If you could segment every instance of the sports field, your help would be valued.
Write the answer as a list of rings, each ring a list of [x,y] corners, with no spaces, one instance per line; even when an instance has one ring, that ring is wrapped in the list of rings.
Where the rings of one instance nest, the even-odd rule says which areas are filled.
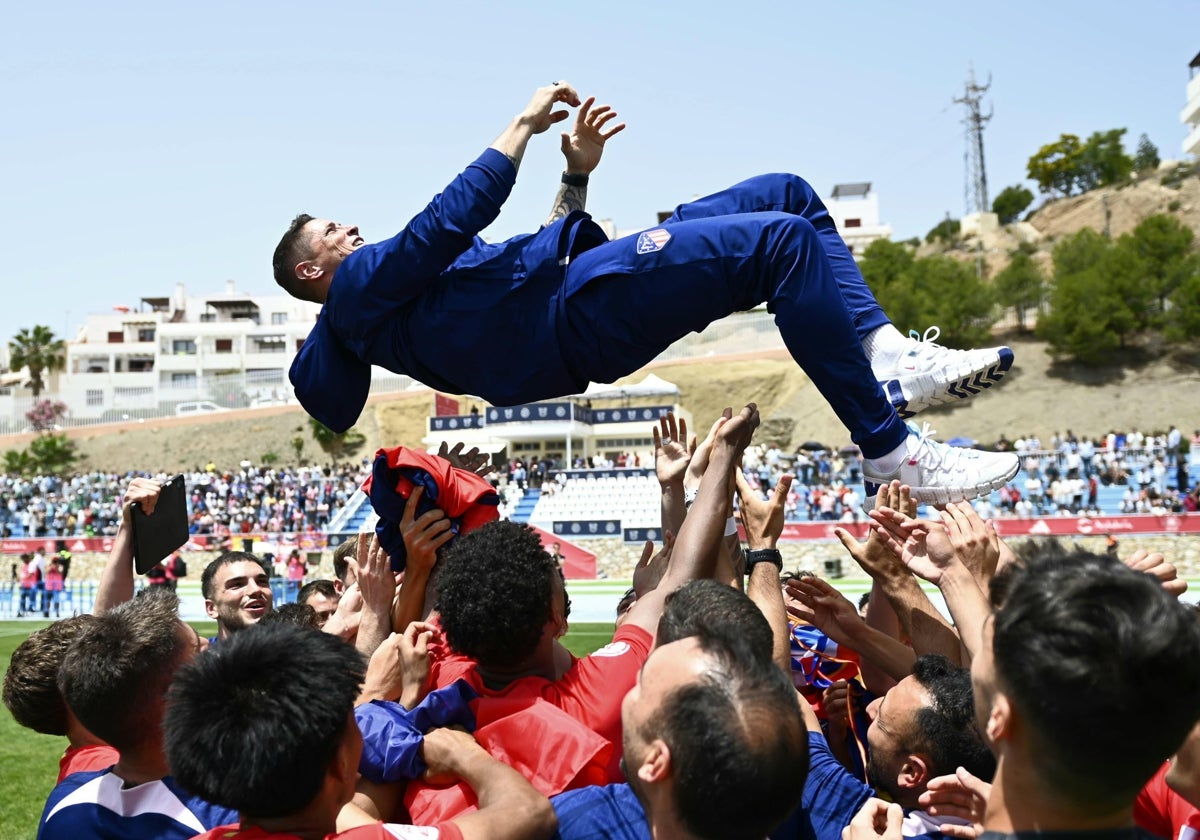
[[[43,805],[57,777],[59,759],[66,746],[66,738],[41,735],[19,726],[4,709],[0,714],[0,840],[29,840],[35,836]],[[572,625],[570,633],[564,638],[565,645],[577,655],[585,655],[611,641],[614,625],[602,623],[581,623]],[[48,621],[0,621],[0,672],[7,671],[12,652],[30,633],[47,625]],[[217,630],[214,622],[190,622],[202,636],[213,636]]]

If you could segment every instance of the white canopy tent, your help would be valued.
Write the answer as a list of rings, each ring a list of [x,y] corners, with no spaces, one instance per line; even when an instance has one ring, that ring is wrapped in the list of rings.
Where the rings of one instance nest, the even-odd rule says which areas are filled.
[[[678,386],[650,373],[646,378],[639,382],[622,385],[591,383],[583,393],[577,396],[586,399],[620,399],[640,397],[663,396],[677,396],[680,392]]]

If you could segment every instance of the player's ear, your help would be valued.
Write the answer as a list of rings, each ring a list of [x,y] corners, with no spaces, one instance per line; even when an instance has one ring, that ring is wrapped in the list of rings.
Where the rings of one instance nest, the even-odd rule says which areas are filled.
[[[306,260],[297,264],[295,271],[297,278],[301,280],[316,280],[321,278],[324,273],[323,269],[313,260]]]

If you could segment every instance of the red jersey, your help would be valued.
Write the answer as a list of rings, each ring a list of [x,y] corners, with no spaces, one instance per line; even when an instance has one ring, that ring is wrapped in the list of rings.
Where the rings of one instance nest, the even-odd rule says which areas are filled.
[[[58,777],[57,782],[61,782],[68,776],[74,773],[104,770],[116,764],[119,758],[119,752],[110,746],[102,744],[91,744],[78,747],[68,747],[60,760]]]
[[[1168,840],[1179,840],[1183,827],[1191,821],[1195,826],[1200,810],[1167,786],[1165,778],[1171,762],[1167,761],[1163,764],[1138,795],[1134,803],[1134,818],[1137,825],[1150,833]]]
[[[621,704],[627,691],[632,688],[653,644],[653,637],[645,629],[627,624],[617,630],[611,643],[582,659],[577,659],[562,677],[553,681],[538,676],[523,677],[498,690],[486,688],[473,660],[452,652],[442,643],[430,644],[432,687],[441,688],[462,678],[481,695],[471,704],[477,720],[476,739],[492,756],[520,771],[538,791],[548,796],[589,785],[601,785],[624,780],[619,764],[622,752]],[[432,824],[474,810],[476,799],[465,783],[436,789],[416,780],[408,785],[404,800],[413,821]]]

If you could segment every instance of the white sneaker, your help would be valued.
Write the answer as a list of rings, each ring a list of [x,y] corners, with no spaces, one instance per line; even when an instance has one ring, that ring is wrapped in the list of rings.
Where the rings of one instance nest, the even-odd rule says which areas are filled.
[[[935,343],[940,334],[940,328],[932,325],[923,336],[910,330],[909,347],[893,364],[873,368],[876,377],[900,417],[905,418],[932,406],[966,399],[997,384],[1012,366],[1014,355],[1010,347],[999,347],[964,351],[946,348]]]
[[[1015,476],[1019,468],[1019,457],[1013,453],[996,453],[948,446],[930,438],[933,431],[927,422],[920,431],[910,422],[907,442],[908,454],[897,469],[887,475],[873,468],[870,460],[864,460],[862,465],[867,498],[876,496],[880,486],[897,479],[910,487],[914,499],[921,503],[937,505],[960,501],[968,501],[1002,487]]]

